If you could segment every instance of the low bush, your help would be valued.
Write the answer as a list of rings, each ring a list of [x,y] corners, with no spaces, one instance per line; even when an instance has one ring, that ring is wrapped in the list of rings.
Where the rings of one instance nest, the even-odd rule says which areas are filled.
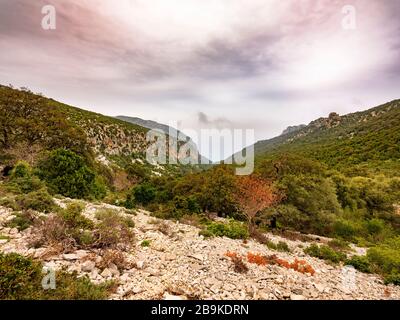
[[[36,219],[36,218],[35,214],[31,211],[29,210],[25,210],[27,211],[18,212],[14,214],[15,217],[6,224],[7,227],[12,228],[16,228],[20,231],[22,231],[32,226]]]
[[[126,250],[132,246],[134,238],[134,234],[130,228],[134,225],[132,219],[124,217],[114,210],[110,209],[102,209],[97,211],[96,217],[99,221],[95,228],[94,233],[95,242],[96,246],[102,248],[106,248]]]
[[[317,257],[317,258],[329,261],[334,263],[338,263],[346,259],[346,255],[344,253],[336,251],[330,247],[325,245],[317,246],[319,245],[313,244],[312,245],[305,249],[304,250],[305,253],[313,257]]]
[[[86,164],[85,159],[70,150],[62,149],[58,149],[49,153],[47,157],[40,162],[38,168],[38,174],[41,179],[45,181],[51,192],[56,194],[60,194],[67,197],[81,199],[79,198],[98,199],[104,198],[106,191],[104,184],[91,168]]]
[[[45,188],[35,191],[31,192],[25,195],[20,195],[16,197],[16,201],[19,207],[26,210],[30,209],[44,213],[48,213],[56,209],[56,205],[52,197]]]
[[[141,246],[144,247],[149,247],[151,243],[151,241],[149,240],[144,240],[141,242]]]
[[[369,273],[372,271],[371,264],[367,256],[359,256],[355,255],[345,261],[345,264],[348,265],[352,266],[356,269],[360,271],[360,272]]]
[[[283,252],[289,252],[291,251],[287,243],[283,241],[279,241],[277,244],[269,240],[265,243],[269,249],[274,250],[280,251]]]
[[[220,237],[224,236],[233,239],[247,239],[249,236],[248,228],[244,223],[237,221],[233,220],[229,220],[227,223],[211,222],[207,224],[205,230],[200,231],[200,235],[202,235],[205,237],[213,237],[215,236]]]
[[[246,273],[248,272],[248,268],[246,264],[244,263],[243,259],[234,252],[230,252],[228,251],[225,255],[230,258],[232,262],[234,267],[234,271],[238,273]]]
[[[112,284],[110,283],[99,285],[92,284],[88,277],[81,277],[77,278],[76,275],[60,271],[56,273],[56,288],[45,290],[42,286],[43,272],[42,274],[43,267],[41,263],[32,259],[23,257],[14,253],[6,254],[0,253],[0,300],[95,300],[103,300],[107,298],[111,292]]]

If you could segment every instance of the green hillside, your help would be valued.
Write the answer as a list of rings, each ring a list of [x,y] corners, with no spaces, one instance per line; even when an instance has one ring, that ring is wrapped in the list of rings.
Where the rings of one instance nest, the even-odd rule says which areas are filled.
[[[340,116],[334,113],[327,118],[321,118],[312,122],[307,126],[297,131],[279,136],[270,140],[260,141],[255,144],[256,159],[260,161],[265,158],[270,158],[279,154],[286,153],[297,154],[320,161],[332,167],[344,170],[351,168],[361,168],[365,167],[383,171],[400,170],[400,100],[396,100],[366,111]]]

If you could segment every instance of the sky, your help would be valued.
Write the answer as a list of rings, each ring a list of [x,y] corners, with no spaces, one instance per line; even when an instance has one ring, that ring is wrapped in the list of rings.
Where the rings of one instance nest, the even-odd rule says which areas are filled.
[[[125,115],[176,125],[184,132],[203,129],[254,129],[256,141],[277,136],[288,126],[308,123],[331,112],[342,114],[365,109],[400,98],[400,1],[396,0],[116,0],[0,0],[0,83],[26,87],[60,101],[89,110],[112,116]],[[56,14],[56,29],[46,30],[42,26],[43,15],[42,8],[46,5],[54,6]],[[238,151],[242,146],[235,144],[234,149]],[[219,157],[205,154],[215,160]]]

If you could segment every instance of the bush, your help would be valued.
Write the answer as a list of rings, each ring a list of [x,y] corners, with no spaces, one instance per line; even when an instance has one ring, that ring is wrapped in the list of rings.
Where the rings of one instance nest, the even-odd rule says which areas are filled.
[[[132,246],[134,238],[134,234],[131,230],[131,227],[134,225],[132,219],[124,217],[114,210],[110,209],[102,209],[97,211],[96,218],[101,221],[96,225],[94,232],[95,245],[100,248],[106,248],[126,250]]]
[[[44,290],[41,283],[43,278],[42,269],[43,268],[41,263],[32,259],[23,257],[15,253],[7,254],[0,253],[0,300],[79,300],[102,300],[107,298],[110,293],[111,284],[107,283],[102,285],[93,285],[87,277],[83,277],[77,278],[76,275],[60,271],[56,273],[56,289],[52,290]]]
[[[43,189],[37,191],[31,192],[26,195],[20,195],[16,197],[16,201],[21,209],[25,209],[26,210],[30,209],[44,213],[48,213],[57,208],[56,204],[51,196],[44,187]]]
[[[76,198],[93,198],[100,199],[105,196],[105,187],[95,174],[86,164],[83,158],[71,151],[63,149],[58,149],[51,152],[46,159],[42,160],[39,164],[39,175],[47,184],[53,193],[60,194],[67,197]]]
[[[59,215],[64,222],[68,227],[72,229],[76,228],[81,229],[88,229],[90,230],[94,228],[94,223],[89,219],[82,215],[82,213],[85,207],[85,205],[81,203],[77,202],[74,202],[69,204],[66,208],[67,209],[62,210]]]
[[[290,252],[290,249],[287,243],[283,241],[280,241],[276,244],[273,242],[269,240],[265,243],[269,249],[274,250],[280,251],[283,252]]]
[[[335,250],[342,251],[350,251],[351,249],[351,248],[348,242],[345,241],[340,239],[333,239],[328,242],[328,246]]]
[[[16,228],[20,231],[22,231],[30,227],[34,222],[36,218],[33,212],[32,212],[28,210],[26,211],[14,213],[15,217],[5,225],[8,227],[11,228]]]
[[[383,244],[372,248],[368,249],[367,254],[368,260],[373,264],[376,271],[382,274],[390,274],[394,273],[399,274],[400,272],[400,251],[398,248],[394,248],[387,244]]]
[[[144,240],[141,242],[141,246],[144,247],[149,247],[151,243],[151,241],[149,240]]]
[[[370,262],[367,257],[368,256],[357,256],[355,255],[345,261],[345,264],[353,266],[353,267],[361,272],[368,273],[369,273],[372,271]]]
[[[229,238],[236,239],[247,239],[249,236],[248,228],[244,223],[233,220],[229,220],[229,223],[220,223],[212,222],[206,225],[206,229],[200,232],[200,235],[207,237],[212,237],[214,236],[221,237],[225,236]]]
[[[156,196],[156,189],[152,186],[148,184],[141,184],[143,185],[136,186],[132,191],[133,198],[135,202],[143,205],[147,205],[148,204],[154,200]]]
[[[384,277],[384,281],[386,285],[389,284],[393,284],[399,286],[400,286],[400,274],[394,272]]]
[[[305,253],[311,256],[316,257],[320,259],[326,260],[334,263],[338,263],[346,259],[346,255],[340,252],[334,250],[328,246],[324,245],[320,246],[313,244],[312,245],[305,249],[304,250]]]
[[[45,187],[45,185],[37,176],[33,175],[32,170],[28,163],[23,161],[19,161],[11,172],[9,185],[9,189],[14,192],[19,193],[28,193],[33,191],[37,191]]]

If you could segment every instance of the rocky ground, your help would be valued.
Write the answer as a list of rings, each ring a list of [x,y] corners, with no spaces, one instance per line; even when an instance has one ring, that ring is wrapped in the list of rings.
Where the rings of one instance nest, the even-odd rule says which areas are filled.
[[[150,216],[147,211],[138,210],[136,215],[130,215],[135,222],[136,246],[126,257],[128,263],[125,270],[119,270],[114,264],[104,269],[99,267],[102,258],[97,251],[80,250],[66,254],[52,255],[48,248],[30,248],[28,244],[31,234],[30,228],[22,232],[4,227],[4,223],[13,218],[11,210],[0,207],[0,234],[9,238],[0,240],[0,252],[16,252],[26,256],[31,256],[45,260],[45,266],[57,269],[64,267],[71,271],[77,271],[79,275],[88,275],[93,282],[98,283],[113,279],[117,281],[119,287],[111,299],[290,299],[294,300],[311,299],[400,299],[400,287],[386,286],[378,276],[328,264],[321,260],[305,255],[302,250],[311,242],[292,241],[270,234],[266,235],[274,242],[284,240],[289,246],[292,252],[286,253],[270,250],[266,246],[252,240],[246,242],[224,238],[205,239],[199,235],[199,229],[193,226],[167,221],[160,221]],[[275,254],[280,258],[291,262],[298,258],[310,264],[316,271],[314,275],[304,274],[275,265],[260,266],[246,262],[249,269],[247,273],[235,273],[231,259],[224,254],[228,251],[246,256],[248,252],[269,255]],[[101,207],[109,207],[118,210],[123,214],[128,214],[122,209],[104,204],[98,205],[88,203],[84,213],[88,217],[93,218],[94,212]],[[150,240],[149,247],[140,246],[143,240]],[[364,248],[355,248],[358,255],[366,252]],[[160,223],[166,224],[160,232]],[[58,200],[59,205],[64,205],[64,201]]]

